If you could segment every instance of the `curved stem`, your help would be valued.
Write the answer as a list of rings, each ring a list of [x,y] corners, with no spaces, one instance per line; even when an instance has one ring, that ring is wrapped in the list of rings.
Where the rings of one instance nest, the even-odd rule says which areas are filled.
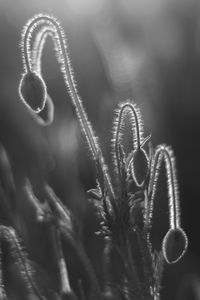
[[[67,46],[64,33],[61,27],[55,18],[47,15],[38,15],[31,19],[25,27],[23,35],[22,52],[24,67],[25,71],[31,71],[32,67],[30,45],[32,35],[35,29],[40,25],[45,24],[48,30],[52,32],[52,37],[54,42],[58,60],[61,65],[61,70],[63,74],[65,83],[69,91],[70,96],[73,103],[75,107],[78,118],[83,132],[86,138],[89,147],[91,152],[94,159],[97,159],[100,148],[91,125],[88,120],[87,115],[82,104],[82,102],[78,94],[69,57],[68,55]],[[107,171],[105,167],[104,161],[102,159],[101,165],[104,175],[106,185],[109,192],[113,199],[115,198],[114,192],[111,183],[110,178]],[[42,52],[42,47],[40,52],[40,56]]]
[[[36,70],[40,75],[41,73],[42,66],[41,66],[43,50],[46,40],[46,39],[48,36],[52,36],[52,31],[51,27],[45,26],[44,27],[40,29],[40,30],[35,38],[32,49],[31,57],[32,61],[32,68]]]
[[[114,122],[114,131],[113,146],[115,163],[117,166],[117,170],[119,174],[120,167],[120,163],[119,144],[121,143],[122,137],[122,131],[124,124],[124,122],[126,115],[130,114],[131,115],[131,119],[133,119],[132,129],[134,133],[133,140],[133,148],[140,149],[143,138],[143,126],[140,112],[136,107],[136,105],[135,105],[130,102],[126,102],[121,105],[117,113],[117,116]]]
[[[170,228],[175,229],[180,227],[180,211],[179,206],[178,187],[176,175],[175,163],[175,159],[172,150],[168,147],[164,145],[160,145],[156,149],[153,162],[149,187],[149,192],[151,193],[150,197],[149,210],[149,216],[147,216],[147,221],[148,223],[152,216],[153,207],[153,203],[157,186],[157,182],[161,166],[162,161],[164,160],[166,168],[166,172],[168,183],[169,210],[169,212]]]

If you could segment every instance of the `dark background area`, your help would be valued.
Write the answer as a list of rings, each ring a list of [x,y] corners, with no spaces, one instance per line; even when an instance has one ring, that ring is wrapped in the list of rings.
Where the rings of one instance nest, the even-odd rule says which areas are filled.
[[[67,36],[71,59],[79,91],[90,120],[99,139],[106,161],[110,163],[110,141],[112,134],[112,121],[117,104],[127,99],[133,99],[141,110],[144,120],[146,135],[152,133],[153,145],[164,143],[171,145],[175,151],[179,182],[182,225],[188,235],[189,243],[188,252],[178,264],[166,267],[163,282],[163,299],[174,299],[181,294],[181,299],[194,299],[181,292],[181,286],[186,288],[185,282],[189,282],[189,278],[194,278],[200,290],[200,247],[199,238],[200,216],[199,194],[200,176],[200,100],[200,2],[196,0],[109,0],[66,0],[50,1],[0,0],[0,141],[6,149],[10,158],[16,182],[19,186],[22,178],[28,175],[37,185],[47,178],[57,193],[79,219],[82,226],[86,247],[99,275],[101,264],[99,258],[101,244],[93,233],[98,226],[91,207],[87,203],[85,191],[95,186],[95,169],[82,135],[55,57],[51,40],[47,41],[43,57],[43,73],[47,83],[48,91],[55,103],[55,119],[52,125],[41,129],[19,99],[18,86],[23,71],[20,50],[21,30],[28,19],[40,12],[51,13],[59,19]],[[21,227],[25,242],[32,258],[42,262],[43,255],[37,251],[37,234],[24,227],[21,222]],[[167,213],[160,211],[157,220],[154,235],[162,235],[167,225]],[[27,212],[26,204],[18,198],[17,206],[24,207],[20,210]],[[162,210],[163,204],[166,200],[164,196],[158,200],[157,208]]]

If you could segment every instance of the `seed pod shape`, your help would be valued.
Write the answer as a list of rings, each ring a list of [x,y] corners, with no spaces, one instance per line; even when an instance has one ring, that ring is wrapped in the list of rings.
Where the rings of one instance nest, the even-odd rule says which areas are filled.
[[[42,111],[45,105],[47,95],[46,86],[42,78],[34,71],[29,71],[23,75],[19,86],[19,91],[20,97],[24,104],[31,110],[36,113],[38,113]]]
[[[182,228],[178,227],[180,228],[177,228],[169,229],[163,240],[162,248],[164,257],[167,263],[170,264],[175,263],[180,260],[185,253],[187,249],[188,244],[188,240],[186,235]]]
[[[138,186],[141,186],[146,178],[148,171],[149,164],[147,155],[144,149],[143,148],[139,148],[135,150],[134,149],[133,156],[131,163],[131,173],[133,178]]]

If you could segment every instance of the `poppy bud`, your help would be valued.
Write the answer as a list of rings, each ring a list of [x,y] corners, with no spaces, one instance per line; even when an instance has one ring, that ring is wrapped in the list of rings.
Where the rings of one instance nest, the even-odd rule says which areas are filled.
[[[137,186],[141,186],[146,178],[146,177],[148,173],[148,166],[149,164],[147,155],[144,149],[142,148],[141,148],[134,150],[133,155],[133,157],[131,163],[131,172],[132,176],[135,181],[137,185]]]
[[[38,113],[44,108],[46,100],[47,94],[46,90],[46,86],[42,78],[36,72],[32,71],[31,71],[24,74],[21,80],[19,88],[19,92],[21,99],[27,107],[33,111],[33,112]]]
[[[188,244],[187,236],[186,235],[182,228],[178,227],[180,228],[174,228],[169,230],[165,236],[163,240],[162,248],[164,257],[166,261],[166,262],[170,264],[175,263],[181,259],[185,252],[186,252]]]

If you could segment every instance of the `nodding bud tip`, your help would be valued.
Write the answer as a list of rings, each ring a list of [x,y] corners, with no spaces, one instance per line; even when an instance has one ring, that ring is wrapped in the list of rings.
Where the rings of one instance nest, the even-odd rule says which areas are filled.
[[[41,112],[45,106],[47,94],[46,87],[45,83],[39,74],[38,75],[35,71],[32,71],[25,73],[22,78],[19,87],[19,92],[21,100],[23,101],[26,106],[34,112],[37,113]]]
[[[167,263],[170,264],[178,262],[183,256],[185,253],[187,249],[188,245],[188,240],[186,234],[183,230],[182,228],[173,228],[175,229],[170,229],[165,236],[163,240],[162,248],[164,257]]]
[[[142,148],[140,148],[133,151],[133,157],[131,161],[131,173],[133,178],[138,186],[141,186],[146,178],[147,177],[149,164],[148,158],[146,153],[144,149]]]

